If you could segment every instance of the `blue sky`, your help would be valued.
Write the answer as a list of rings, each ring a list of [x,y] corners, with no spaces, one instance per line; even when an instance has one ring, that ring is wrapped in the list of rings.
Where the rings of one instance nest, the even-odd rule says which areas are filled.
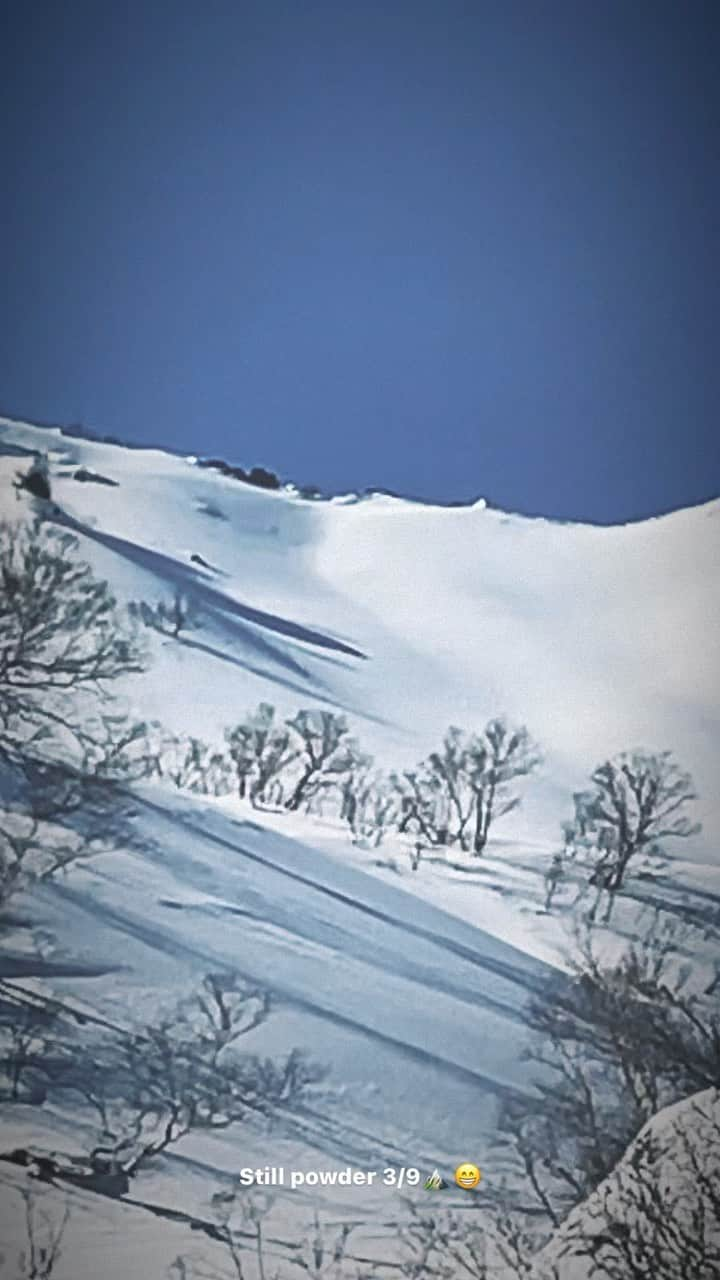
[[[718,442],[718,178],[720,11],[716,3],[628,0],[497,0],[333,0],[146,0],[40,3],[7,5],[0,83],[3,153],[0,249],[4,299],[0,352],[0,408],[32,419],[86,423],[101,432],[274,468],[287,478],[335,491],[377,486],[443,502],[481,496],[512,510],[605,522],[630,519],[708,499],[720,492]]]

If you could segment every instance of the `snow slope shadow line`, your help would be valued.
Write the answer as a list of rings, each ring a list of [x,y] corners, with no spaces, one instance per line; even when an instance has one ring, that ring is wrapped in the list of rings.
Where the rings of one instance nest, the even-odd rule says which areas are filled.
[[[452,998],[473,1008],[480,1006],[499,1014],[521,1026],[527,1026],[527,1020],[520,1010],[501,1000],[486,993],[470,992],[449,980],[441,983],[415,960],[412,965],[400,966],[396,956],[394,960],[396,974],[405,980]],[[252,911],[215,899],[208,903],[188,904],[165,898],[158,902],[167,909],[193,912],[211,918],[214,913],[225,914],[244,919],[261,926],[267,923],[265,918]],[[375,949],[367,949],[360,955],[355,949],[351,954],[362,960],[363,964],[384,974],[387,970],[384,956]],[[297,920],[292,920],[293,935],[309,942],[318,943],[311,931],[302,928]],[[325,944],[329,952],[333,949],[330,944]],[[282,928],[291,928],[283,923]]]
[[[548,994],[548,974],[536,977],[529,971],[504,961],[480,955],[469,947],[432,930],[411,923],[322,883],[297,871],[281,866],[264,856],[213,832],[143,796],[128,792],[136,802],[170,822],[175,823],[224,849],[231,851],[253,862],[342,904],[451,953],[476,966],[486,970],[542,997]]]
[[[389,722],[384,718],[373,714],[365,709],[360,709],[330,693],[317,676],[312,676],[297,664],[294,664],[306,679],[308,683],[304,685],[268,669],[232,655],[221,649],[207,643],[181,635],[172,639],[172,643],[188,649],[194,650],[229,664],[296,693],[306,699],[311,692],[314,701],[360,717],[368,722],[386,726]],[[350,669],[350,664],[338,660],[325,653],[318,651],[312,654],[313,660],[334,663]]]
[[[191,958],[215,969],[220,968],[264,989],[287,1005],[368,1039],[425,1065],[438,1069],[459,1080],[471,1083],[499,1097],[509,1100],[525,1100],[529,1095],[526,1091],[459,1064],[445,1057],[386,1033],[301,995],[280,984],[268,982],[266,974],[230,965],[214,952],[186,942],[181,943],[160,926],[150,926],[130,913],[96,901],[88,902],[85,894],[55,881],[49,888],[49,892],[72,903],[80,909],[132,936],[152,949],[179,958]]]
[[[241,669],[298,694],[304,697],[308,697],[308,685],[312,690],[312,695],[315,700],[335,707],[341,705],[338,700],[326,693],[320,692],[316,682],[312,685],[310,675],[298,664],[293,662],[291,669],[296,671],[309,682],[305,685],[280,675],[273,671],[234,656],[212,645],[186,637],[179,636],[173,638],[173,642],[183,647],[200,652]],[[278,657],[272,652],[273,659]],[[283,665],[288,666],[286,660]]]
[[[647,890],[636,885],[630,885],[624,889],[621,896],[657,911],[661,910],[686,920],[692,920],[701,925],[717,923],[720,910],[720,895],[711,891],[680,884],[673,885],[665,879],[659,879],[654,882],[658,892]]]
[[[368,656],[352,645],[318,630],[240,602],[228,596],[202,580],[196,569],[163,553],[137,545],[126,539],[99,531],[58,508],[54,516],[55,522],[102,545],[138,566],[187,590],[199,604],[225,615],[229,615],[295,641],[365,660]],[[298,672],[303,669],[297,664]]]
[[[31,977],[49,977],[72,978],[84,977],[93,978],[102,977],[112,973],[122,972],[124,966],[92,964],[81,962],[64,962],[47,960],[33,954],[17,954],[5,953],[0,958],[0,986],[3,981]]]

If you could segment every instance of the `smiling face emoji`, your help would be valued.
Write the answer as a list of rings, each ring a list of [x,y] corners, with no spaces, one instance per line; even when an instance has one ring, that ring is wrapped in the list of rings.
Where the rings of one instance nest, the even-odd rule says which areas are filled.
[[[473,1189],[477,1187],[481,1179],[481,1173],[478,1167],[471,1163],[463,1162],[456,1168],[455,1175],[455,1180],[458,1186],[464,1189]]]

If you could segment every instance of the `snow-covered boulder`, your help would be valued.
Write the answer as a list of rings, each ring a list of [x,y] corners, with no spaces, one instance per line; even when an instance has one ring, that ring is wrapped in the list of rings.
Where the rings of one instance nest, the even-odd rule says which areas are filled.
[[[708,1089],[662,1111],[647,1123],[614,1171],[583,1204],[575,1208],[536,1259],[531,1274],[532,1280],[635,1280],[647,1276],[649,1280],[716,1280],[720,1273],[720,1090]]]

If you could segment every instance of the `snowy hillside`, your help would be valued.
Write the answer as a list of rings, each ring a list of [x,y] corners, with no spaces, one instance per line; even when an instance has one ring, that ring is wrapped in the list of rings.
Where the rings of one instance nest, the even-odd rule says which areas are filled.
[[[133,716],[224,749],[225,732],[263,701],[283,718],[309,707],[344,713],[353,736],[383,770],[408,771],[437,746],[449,724],[472,733],[497,714],[529,729],[543,760],[521,783],[521,803],[495,822],[482,859],[460,849],[431,849],[413,870],[407,833],[389,830],[383,844],[352,839],[332,808],[253,804],[237,795],[190,795],[164,777],[132,785],[128,831],[114,849],[78,863],[15,900],[4,927],[1,977],[13,1000],[52,1000],[54,1017],[86,1056],[100,1051],[91,1038],[153,1027],[215,973],[267,997],[269,1014],[243,1035],[243,1048],[276,1061],[298,1049],[324,1069],[295,1107],[280,1103],[267,1123],[190,1133],[141,1173],[123,1199],[96,1205],[79,1189],[54,1280],[165,1276],[174,1256],[189,1256],[198,1236],[175,1222],[165,1248],[137,1202],[208,1221],[208,1197],[245,1166],[282,1166],[287,1170],[417,1168],[424,1179],[436,1166],[448,1182],[459,1160],[477,1161],[490,1188],[508,1172],[497,1124],[504,1108],[530,1098],[528,1007],[535,996],[564,988],[568,923],[545,908],[546,874],[577,793],[599,761],[625,750],[673,751],[695,780],[697,832],[669,846],[678,861],[650,884],[629,882],[615,924],[631,935],[636,907],[680,901],[700,914],[715,907],[720,886],[720,812],[716,784],[720,739],[719,639],[720,502],[624,528],[560,525],[475,507],[435,508],[382,496],[306,501],[290,490],[261,490],[168,454],[96,443],[5,420],[0,424],[0,515],[12,521],[40,512],[45,525],[75,535],[81,557],[139,619],[182,599],[183,626],[142,627],[146,670],[120,677],[116,690]],[[335,1226],[350,1217],[370,1223],[353,1258],[391,1257],[401,1198],[377,1182],[352,1192],[304,1185],[277,1199],[268,1253],[280,1279],[318,1205]],[[40,1107],[28,1101],[3,1109],[1,1146],[79,1155],[90,1145],[91,1119],[66,1089]],[[50,453],[51,504],[12,488],[12,479],[37,450]],[[16,1213],[23,1178],[10,1166],[3,1222],[15,1221],[8,1258],[17,1259],[25,1228]],[[467,1193],[447,1187],[442,1204],[467,1209]]]
[[[271,693],[290,709],[310,696],[347,708],[360,723],[363,741],[402,764],[413,763],[450,723],[470,726],[500,711],[529,725],[547,753],[543,778],[524,804],[522,832],[557,834],[558,810],[569,790],[581,784],[598,758],[629,746],[672,747],[693,773],[700,795],[705,837],[693,853],[715,861],[720,811],[714,791],[720,716],[717,562],[720,543],[720,502],[632,526],[603,529],[515,517],[483,507],[434,508],[381,496],[318,503],[246,486],[169,455],[91,443],[5,423],[2,439],[29,450],[52,448],[55,497],[88,556],[127,598],[154,598],[180,583],[194,595],[206,618],[199,639],[213,652],[168,645],[141,692],[143,704],[179,728],[209,735],[228,721],[228,697],[244,707]],[[118,481],[118,488],[79,483],[70,476],[80,465]],[[191,663],[193,702],[182,696]],[[5,477],[17,467],[17,458],[5,459]],[[190,560],[199,555],[212,570]]]

